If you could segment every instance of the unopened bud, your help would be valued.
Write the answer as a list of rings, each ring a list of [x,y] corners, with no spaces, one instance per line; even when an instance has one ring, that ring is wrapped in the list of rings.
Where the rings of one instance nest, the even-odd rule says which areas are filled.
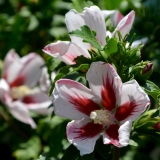
[[[143,75],[147,73],[152,70],[153,64],[154,63],[149,62],[142,71],[142,75]]]
[[[160,130],[160,122],[157,122],[153,127],[154,129],[159,130]]]

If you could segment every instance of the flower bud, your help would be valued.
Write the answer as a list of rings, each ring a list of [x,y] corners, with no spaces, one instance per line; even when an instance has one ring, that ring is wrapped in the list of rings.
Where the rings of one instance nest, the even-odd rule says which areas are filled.
[[[149,62],[142,71],[142,75],[149,73],[153,68],[153,63]]]
[[[154,129],[159,130],[160,130],[160,122],[157,122],[153,127]]]

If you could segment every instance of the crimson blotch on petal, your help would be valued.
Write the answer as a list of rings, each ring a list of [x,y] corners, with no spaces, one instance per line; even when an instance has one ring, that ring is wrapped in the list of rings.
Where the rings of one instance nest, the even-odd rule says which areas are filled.
[[[58,80],[56,83],[55,88],[53,93],[54,99],[55,114],[64,117],[71,119],[72,121],[68,123],[67,128],[67,137],[70,143],[74,145],[80,150],[80,154],[82,155],[91,153],[94,149],[95,144],[97,139],[103,134],[103,140],[104,144],[110,144],[114,145],[118,147],[122,147],[128,145],[129,141],[130,133],[132,125],[132,122],[142,114],[150,103],[148,96],[141,88],[138,83],[134,80],[124,83],[122,83],[121,79],[117,73],[113,66],[107,63],[97,62],[93,62],[90,67],[86,75],[90,88],[90,89],[86,87],[80,83],[72,80],[66,79]]]

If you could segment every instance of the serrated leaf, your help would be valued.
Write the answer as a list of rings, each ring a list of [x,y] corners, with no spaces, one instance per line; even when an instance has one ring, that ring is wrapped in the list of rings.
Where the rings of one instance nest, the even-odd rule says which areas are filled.
[[[100,50],[104,49],[102,47],[96,39],[95,34],[96,36],[96,32],[95,31],[91,31],[89,27],[85,25],[81,27],[81,30],[77,30],[79,29],[73,31],[69,33],[70,35],[82,38],[84,42],[87,42],[91,44],[91,45],[99,50]]]
[[[75,146],[71,145],[66,149],[66,152],[62,158],[60,159],[63,160],[76,160],[79,159],[77,158],[81,156],[80,155],[79,151]]]

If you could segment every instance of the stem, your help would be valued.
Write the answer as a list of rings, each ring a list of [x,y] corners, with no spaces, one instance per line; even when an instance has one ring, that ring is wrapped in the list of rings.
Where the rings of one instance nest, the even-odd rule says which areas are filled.
[[[113,148],[113,160],[119,160],[120,154],[120,148],[119,148],[115,146]]]

